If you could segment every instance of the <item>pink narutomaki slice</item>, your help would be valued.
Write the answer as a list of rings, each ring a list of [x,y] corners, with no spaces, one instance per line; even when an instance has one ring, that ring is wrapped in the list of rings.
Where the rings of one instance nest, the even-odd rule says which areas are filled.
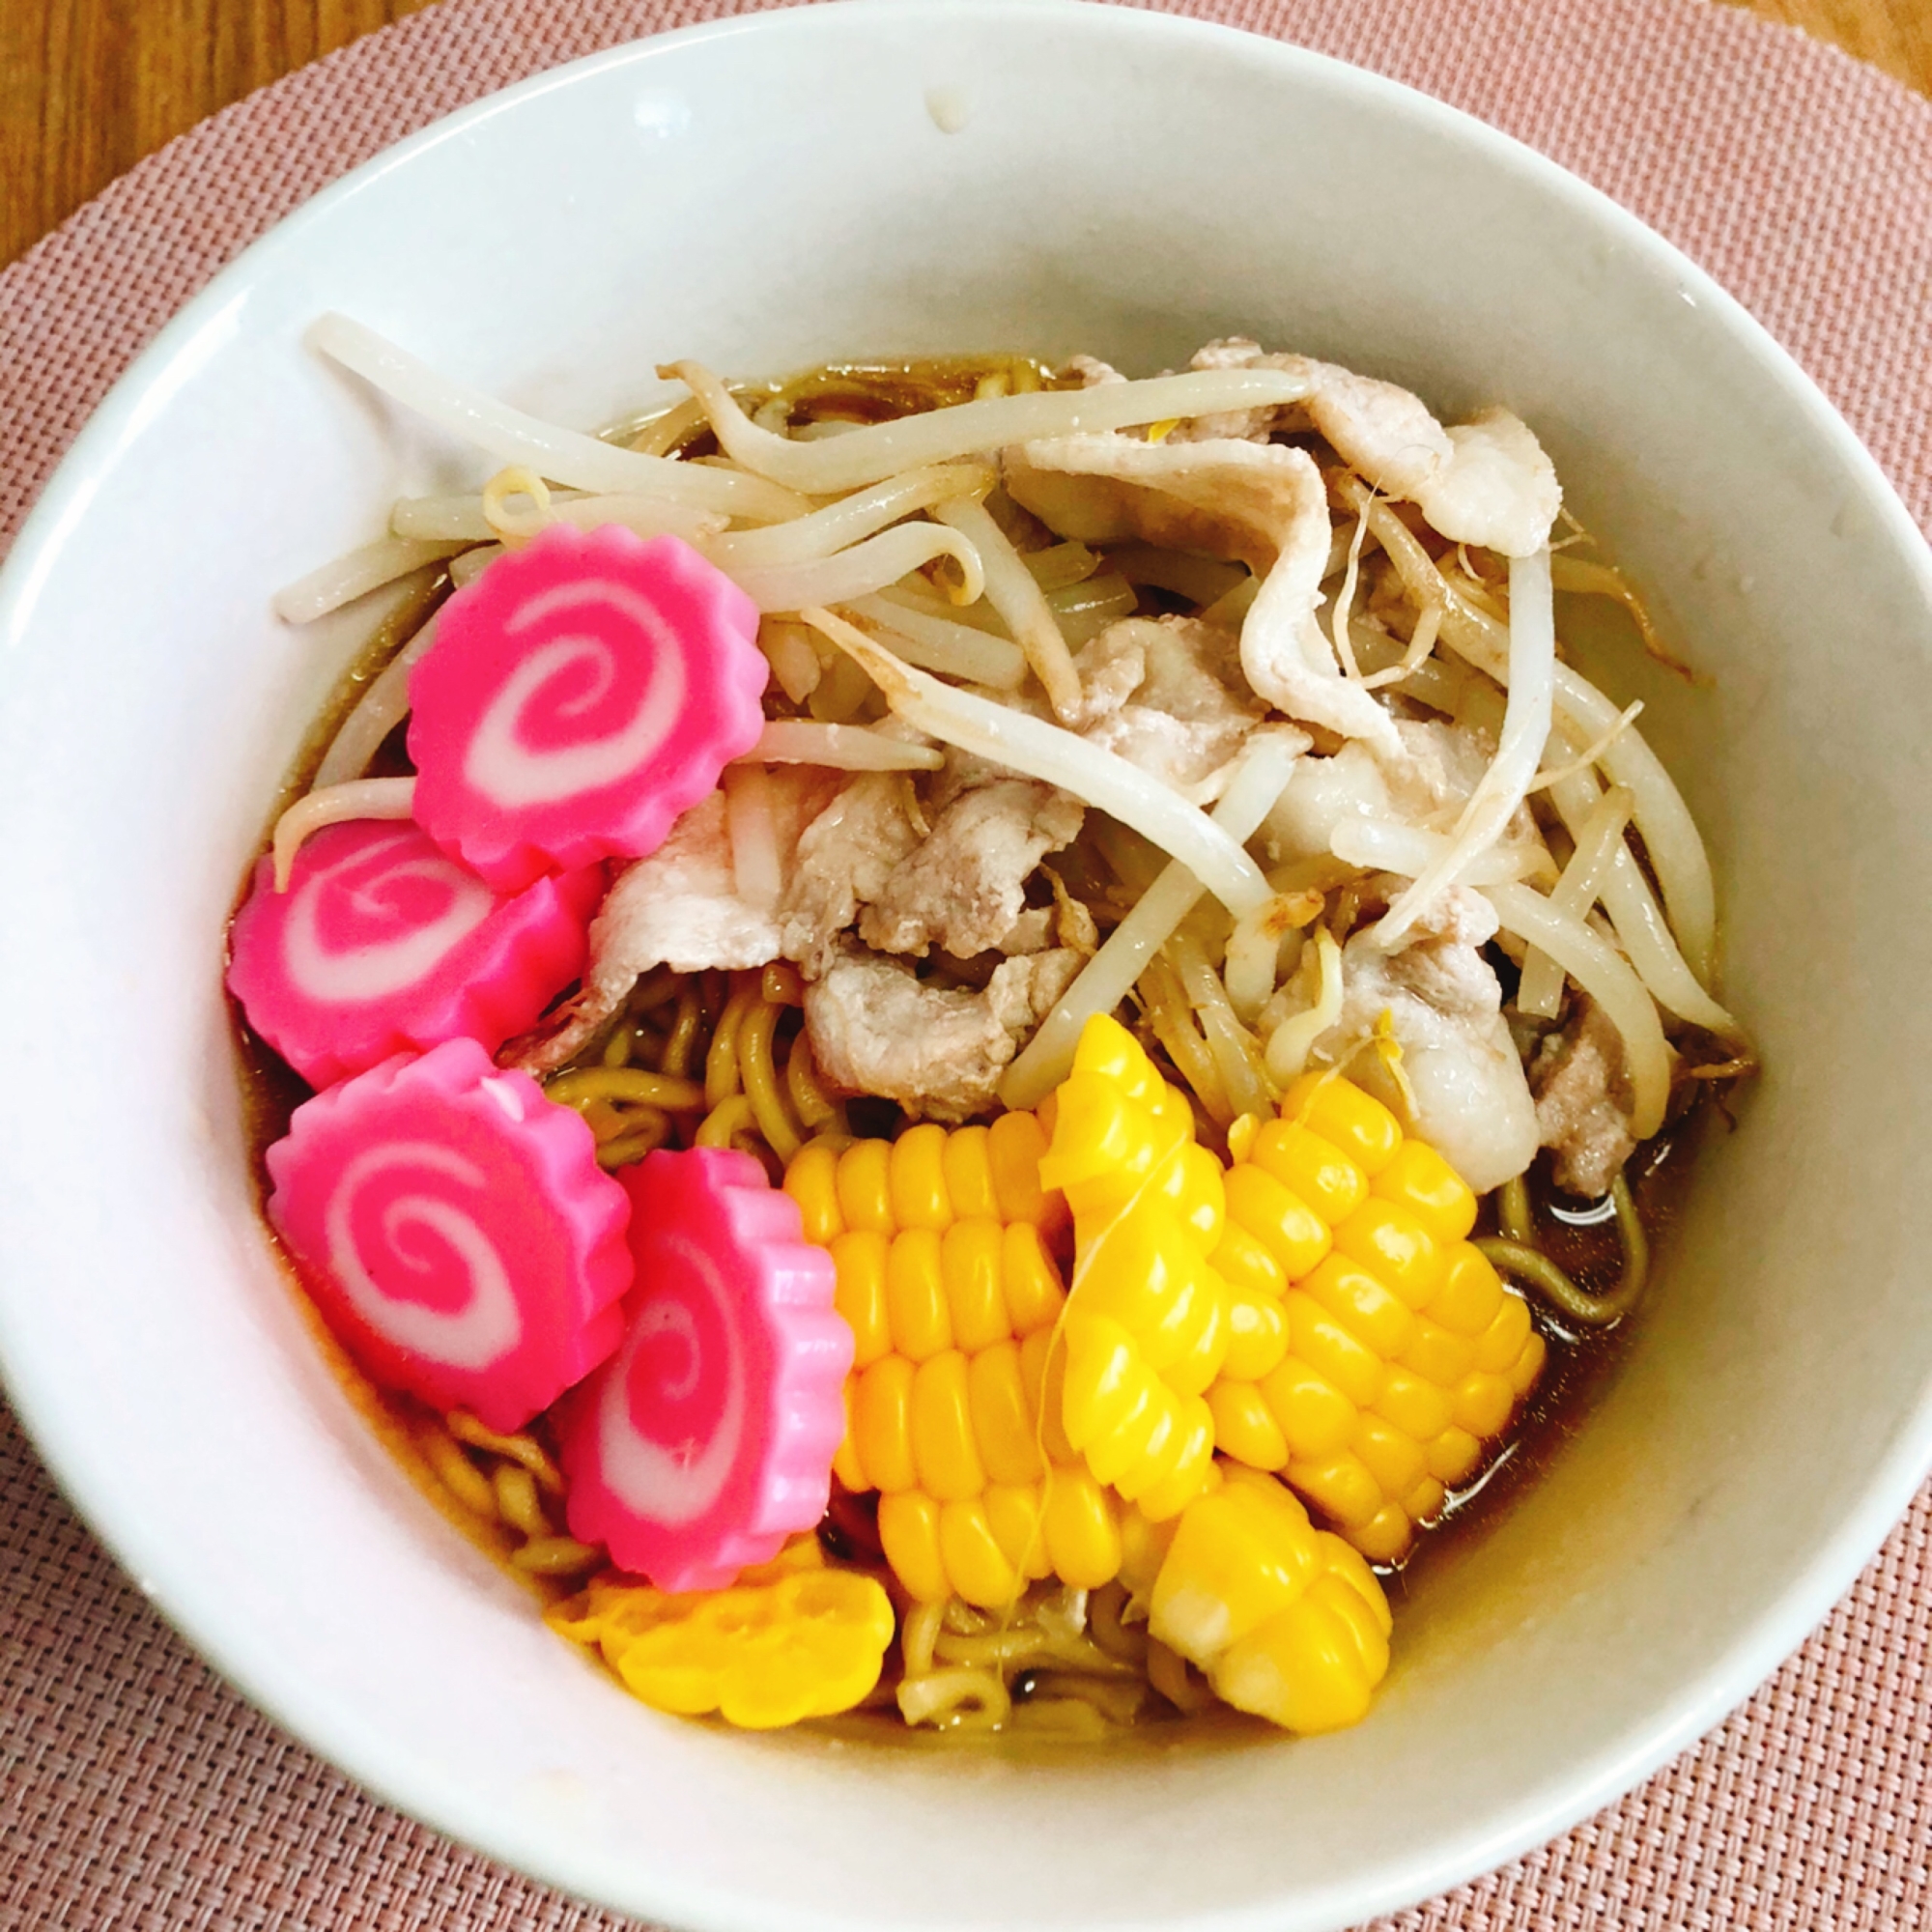
[[[614,525],[584,532],[559,524],[496,563],[444,606],[434,644],[411,673],[408,747],[417,770],[414,814],[430,835],[500,890],[517,890],[548,870],[654,852],[679,814],[714,789],[726,762],[752,748],[764,726],[760,701],[770,668],[756,645],[757,609],[733,582],[675,536],[644,542]]]
[[[323,1317],[374,1381],[444,1409],[464,1406],[495,1431],[516,1431],[611,1355],[624,1333],[620,1303],[634,1273],[625,1235],[630,1209],[623,1186],[598,1169],[591,1131],[575,1112],[548,1100],[527,1074],[497,1069],[476,1042],[461,1038],[419,1057],[399,1056],[296,1108],[288,1135],[266,1153],[272,1188],[267,1207]]]
[[[580,976],[586,958],[586,926],[606,882],[599,867],[543,879],[514,896],[499,896],[412,823],[364,820],[327,827],[303,845],[285,893],[274,890],[272,860],[260,861],[249,896],[233,923],[228,983],[253,1026],[313,1087],[324,1088],[401,1053],[469,1037],[491,1050],[532,1026],[555,994]]]
[[[835,1275],[828,1251],[803,1240],[799,1209],[750,1156],[734,1151],[654,1151],[625,1176],[632,1202],[631,1243],[637,1268],[624,1341],[602,1372],[572,1396],[559,1415],[558,1448],[569,1485],[568,1520],[574,1537],[607,1546],[614,1563],[671,1592],[725,1587],[743,1568],[772,1559],[789,1535],[814,1526],[828,1503],[831,1463],[844,1431],[842,1386],[854,1353],[853,1331],[834,1307]]]

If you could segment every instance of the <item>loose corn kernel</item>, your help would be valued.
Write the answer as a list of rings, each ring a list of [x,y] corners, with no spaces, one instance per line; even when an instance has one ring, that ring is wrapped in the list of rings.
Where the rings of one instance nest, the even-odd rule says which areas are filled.
[[[1219,1378],[1207,1392],[1222,1453],[1280,1477],[1371,1559],[1395,1563],[1444,1502],[1445,1487],[1472,1476],[1540,1375],[1546,1351],[1525,1305],[1468,1239],[1476,1200],[1438,1152],[1405,1136],[1393,1113],[1350,1082],[1331,1072],[1304,1075],[1288,1090],[1279,1119],[1247,1131],[1226,1183],[1228,1224],[1214,1260],[1230,1283],[1230,1343]],[[1285,1291],[1269,1295],[1257,1251],[1279,1266]],[[1262,1308],[1280,1312],[1278,1350]]]
[[[1037,1172],[1044,1183],[1062,1188],[1074,1220],[1076,1264],[1063,1329],[1065,1351],[1063,1416],[1067,1439],[1096,1478],[1156,1519],[1179,1512],[1201,1488],[1211,1465],[1213,1420],[1202,1396],[1222,1372],[1231,1340],[1229,1286],[1211,1259],[1224,1237],[1228,1208],[1220,1164],[1193,1140],[1192,1114],[1183,1097],[1164,1082],[1131,1036],[1109,1017],[1095,1016],[1083,1029],[1072,1070],[1056,1094],[1053,1138]]]
[[[879,1534],[889,1564],[914,1600],[932,1603],[955,1595],[985,1608],[1005,1607],[1032,1582],[1055,1576],[1078,1587],[1099,1587],[1119,1571],[1121,1503],[1083,1466],[1063,1429],[1064,1371],[1053,1343],[1065,1295],[1047,1242],[1066,1219],[1065,1201],[1038,1181],[1045,1137],[1032,1115],[1010,1114],[987,1127],[911,1126],[896,1142],[858,1141],[838,1153],[810,1145],[796,1157],[785,1183],[832,1253],[838,1276],[837,1302],[859,1341],[846,1391],[847,1429],[834,1466],[846,1490],[880,1492]]]
[[[1382,1590],[1359,1554],[1335,1535],[1315,1529],[1303,1506],[1275,1479],[1231,1463],[1220,1465],[1225,1479],[1188,1504],[1172,1532],[1148,1596],[1150,1633],[1204,1671],[1217,1694],[1236,1707],[1303,1733],[1340,1728],[1360,1719],[1387,1667],[1390,1616]],[[1144,1575],[1146,1557],[1138,1546],[1129,1570]]]

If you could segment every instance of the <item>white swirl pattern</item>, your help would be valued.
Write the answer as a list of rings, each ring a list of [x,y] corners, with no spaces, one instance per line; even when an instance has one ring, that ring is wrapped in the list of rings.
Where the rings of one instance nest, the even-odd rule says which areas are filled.
[[[548,685],[575,666],[589,662],[596,671],[588,691],[556,707],[559,718],[579,717],[603,701],[620,674],[621,660],[606,637],[566,632],[541,642],[522,661],[488,706],[466,750],[463,778],[473,790],[504,809],[550,804],[611,784],[640,765],[668,736],[683,707],[687,683],[681,648],[674,633],[652,604],[628,585],[606,578],[559,584],[524,602],[504,627],[511,636],[533,630],[554,616],[588,606],[606,607],[636,627],[649,645],[649,674],[631,718],[615,732],[551,749],[535,749],[524,742],[520,729],[526,707]]]
[[[701,1285],[715,1306],[725,1350],[726,1395],[708,1441],[671,1446],[650,1439],[638,1429],[630,1413],[630,1373],[644,1344],[671,1333],[690,1343],[687,1371],[662,1392],[672,1401],[687,1399],[695,1390],[704,1366],[699,1358],[696,1321],[691,1308],[665,1298],[644,1307],[607,1375],[598,1411],[598,1440],[604,1480],[616,1496],[639,1517],[674,1528],[696,1520],[715,1504],[740,1456],[746,1425],[746,1369],[737,1336],[735,1305],[710,1254],[685,1236],[667,1236],[662,1278]]]
[[[306,996],[322,1004],[340,1005],[379,1000],[418,983],[454,947],[486,920],[497,902],[490,890],[465,868],[435,851],[423,851],[421,835],[412,826],[387,839],[367,844],[305,880],[296,891],[287,916],[282,957],[291,981]],[[449,904],[435,921],[407,930],[392,940],[335,950],[324,941],[321,926],[325,903],[338,889],[367,927],[379,929],[390,921],[382,895],[391,885],[415,879],[447,887]],[[384,867],[384,856],[412,846],[415,856]]]
[[[359,1314],[391,1343],[449,1368],[475,1371],[502,1358],[521,1339],[523,1322],[503,1261],[469,1206],[426,1191],[397,1191],[382,1204],[376,1220],[385,1251],[374,1263],[387,1271],[434,1277],[450,1257],[463,1266],[469,1292],[462,1305],[447,1312],[397,1297],[374,1276],[357,1243],[355,1226],[358,1197],[376,1178],[406,1168],[439,1178],[476,1197],[487,1197],[487,1176],[472,1161],[432,1142],[394,1141],[364,1150],[346,1165],[327,1204],[325,1225],[328,1265]],[[429,1235],[430,1242],[411,1241],[414,1230]]]

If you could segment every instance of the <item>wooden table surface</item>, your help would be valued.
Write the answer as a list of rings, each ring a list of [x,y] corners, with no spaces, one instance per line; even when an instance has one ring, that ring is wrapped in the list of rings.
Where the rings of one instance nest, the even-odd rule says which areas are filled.
[[[0,265],[12,260],[123,171],[177,134],[242,95],[434,0],[0,0]],[[1733,0],[1767,17],[1796,24],[1932,96],[1932,0]]]

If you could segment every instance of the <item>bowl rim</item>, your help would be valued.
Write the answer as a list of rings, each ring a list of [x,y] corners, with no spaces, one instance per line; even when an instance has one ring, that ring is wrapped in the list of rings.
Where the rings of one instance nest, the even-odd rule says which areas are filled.
[[[252,1640],[149,1520],[121,1507],[110,1473],[96,1465],[52,1376],[0,1345],[0,1383],[63,1494],[163,1617],[247,1701],[383,1802],[481,1852],[574,1894],[689,1924],[764,1932],[774,1915],[728,1892],[659,1872],[643,1874],[636,1896],[616,1898],[559,1848],[447,1776],[430,1776],[391,1762],[381,1738],[277,1664],[272,1645]],[[696,45],[747,35],[811,38],[859,30],[873,16],[905,25],[908,0],[837,0],[711,19],[621,43],[541,71],[454,110],[364,161],[277,221],[188,300],[128,365],[68,448],[0,564],[0,642],[27,635],[42,587],[127,441],[222,341],[221,321],[255,282],[299,249],[309,225],[431,152],[542,96]],[[1417,1902],[1518,1857],[1621,1797],[1733,1712],[1805,1640],[1879,1548],[1932,1468],[1932,1385],[1927,1386],[1836,1527],[1673,1706],[1640,1728],[1626,1749],[1602,1751],[1473,1833],[1311,1897],[1293,1924],[1333,1927]],[[1252,63],[1292,85],[1311,85],[1461,142],[1607,235],[1718,318],[1842,461],[1881,534],[1907,561],[1932,610],[1932,550],[1876,461],[1792,355],[1705,270],[1618,203],[1524,143],[1417,89],[1293,43],[1210,20],[1087,0],[947,0],[948,25],[1020,32],[1043,20],[1095,34],[1216,45],[1226,60]],[[1285,1923],[1279,1905],[1214,1909],[1194,1922],[1231,1932]],[[833,1932],[845,1922],[830,1909],[808,1901],[787,1909],[791,1924]],[[0,1270],[0,1344],[14,1277]]]

